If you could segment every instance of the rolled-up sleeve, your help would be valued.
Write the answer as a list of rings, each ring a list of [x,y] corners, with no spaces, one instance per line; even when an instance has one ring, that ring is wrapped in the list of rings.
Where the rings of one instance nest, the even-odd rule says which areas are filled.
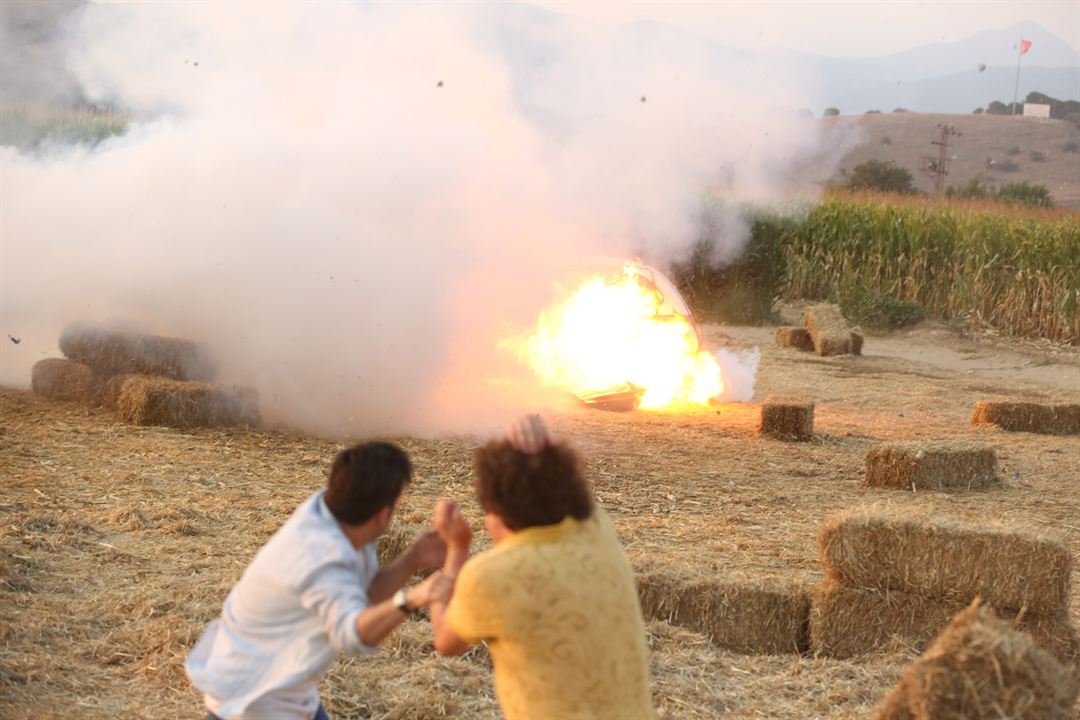
[[[303,584],[300,594],[301,605],[318,616],[333,648],[340,653],[348,655],[365,655],[375,651],[377,647],[365,645],[358,631],[356,618],[370,605],[367,593],[354,567],[343,561],[324,564],[308,576]]]

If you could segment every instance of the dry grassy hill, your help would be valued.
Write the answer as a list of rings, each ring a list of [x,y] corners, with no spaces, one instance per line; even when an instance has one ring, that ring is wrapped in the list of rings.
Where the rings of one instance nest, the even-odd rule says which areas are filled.
[[[1080,208],[1080,153],[1064,151],[1068,142],[1080,146],[1080,128],[1066,121],[990,115],[959,114],[883,113],[820,119],[829,131],[846,131],[856,128],[861,140],[843,157],[833,181],[843,183],[846,175],[859,163],[873,159],[892,161],[910,170],[920,191],[931,192],[934,179],[922,168],[922,156],[937,155],[937,147],[930,143],[938,139],[938,124],[949,124],[962,134],[951,138],[948,155],[953,158],[945,185],[960,186],[976,177],[993,186],[1022,181],[1048,186],[1057,204]],[[1011,161],[1018,166],[1015,170],[1005,171],[1002,164]],[[1045,159],[1033,158],[1033,153],[1041,153]]]

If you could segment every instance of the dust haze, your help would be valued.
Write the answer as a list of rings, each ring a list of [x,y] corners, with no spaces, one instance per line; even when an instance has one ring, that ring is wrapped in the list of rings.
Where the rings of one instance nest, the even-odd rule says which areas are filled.
[[[32,363],[56,352],[56,337],[71,320],[114,321],[206,343],[225,381],[255,386],[268,421],[331,436],[486,432],[523,408],[555,401],[510,354],[500,350],[500,340],[529,327],[552,297],[555,277],[582,257],[639,255],[663,268],[700,238],[704,206],[720,196],[727,208],[713,239],[719,260],[736,258],[748,235],[734,208],[739,201],[784,197],[800,187],[793,172],[820,149],[815,124],[796,120],[804,80],[793,67],[719,59],[692,43],[647,41],[620,26],[592,25],[521,5],[393,6],[344,3],[135,3],[80,5],[63,25],[65,71],[88,101],[125,111],[133,120],[127,132],[95,146],[0,147],[0,333],[21,338],[19,346],[3,340],[0,383],[27,387]],[[752,389],[753,372],[736,362],[729,381]],[[55,67],[35,78],[38,96],[46,98]]]

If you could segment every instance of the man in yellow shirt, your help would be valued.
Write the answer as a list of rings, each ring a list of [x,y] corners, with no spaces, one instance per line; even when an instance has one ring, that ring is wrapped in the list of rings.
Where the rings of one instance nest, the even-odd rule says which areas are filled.
[[[594,504],[577,453],[564,443],[552,443],[540,419],[533,415],[513,426],[508,440],[492,441],[477,451],[475,465],[477,494],[494,547],[468,559],[471,530],[453,503],[441,503],[436,514],[436,526],[448,546],[444,573],[457,579],[450,604],[436,603],[430,607],[437,651],[445,655],[459,655],[474,643],[487,642],[493,661],[496,693],[507,720],[552,718],[613,719],[655,718],[649,687],[647,649],[643,622],[632,570],[605,512]]]

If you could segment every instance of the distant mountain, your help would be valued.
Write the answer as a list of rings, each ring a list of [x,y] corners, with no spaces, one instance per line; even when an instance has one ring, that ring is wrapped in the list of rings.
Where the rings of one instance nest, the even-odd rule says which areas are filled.
[[[1023,56],[1019,98],[1034,90],[1059,98],[1080,100],[1080,55],[1057,36],[1033,22],[1023,22],[1002,30],[982,32],[959,41],[934,43],[885,56],[866,58],[835,58],[777,49],[751,51],[729,47],[668,24],[651,20],[604,27],[576,16],[520,3],[488,5],[483,22],[503,53],[522,105],[538,118],[542,113],[531,96],[537,86],[544,86],[545,99],[550,101],[552,66],[576,66],[585,73],[587,57],[579,65],[574,58],[583,43],[576,42],[596,31],[604,37],[606,52],[622,57],[639,71],[635,77],[647,77],[645,58],[693,58],[712,72],[743,71],[757,63],[786,66],[805,96],[788,100],[789,105],[807,104],[817,116],[827,107],[838,107],[842,114],[860,114],[872,109],[888,112],[898,107],[917,112],[968,113],[995,100],[1012,101],[1020,37],[1032,41],[1030,51]]]
[[[882,57],[839,58],[775,49],[753,51],[728,47],[677,27],[656,21],[603,25],[569,14],[522,3],[493,3],[480,6],[480,41],[496,52],[507,66],[517,103],[530,118],[556,131],[574,121],[565,111],[597,112],[626,98],[657,90],[673,80],[660,68],[669,57],[692,63],[698,71],[743,73],[760,64],[786,69],[802,96],[778,101],[778,105],[807,106],[819,117],[826,107],[837,107],[842,114],[860,114],[872,109],[887,112],[899,106],[917,112],[967,113],[994,100],[1012,101],[1018,43],[1021,37],[1034,43],[1023,59],[1019,97],[1035,90],[1063,100],[1080,100],[1080,55],[1050,31],[1028,21],[1003,30],[982,32],[960,41],[934,43]],[[65,21],[83,5],[85,0],[52,0],[48,2],[0,3],[0,103],[78,103],[82,96],[66,67],[62,41]],[[604,51],[627,70],[610,78],[589,76],[590,83],[579,82],[595,60],[594,38],[603,37]]]
[[[1034,23],[1024,22],[1003,30],[983,32],[960,41],[933,44],[878,58],[834,58],[792,53],[790,57],[819,78],[820,84],[811,94],[819,114],[823,107],[836,107],[846,114],[856,114],[871,109],[886,111],[899,107],[921,112],[970,112],[976,107],[984,107],[992,100],[1011,101],[1016,74],[1017,45],[1021,37],[1032,41],[1032,46],[1022,59],[1019,96],[1021,100],[1031,90],[1066,99],[1080,99],[1080,55],[1058,37]]]

